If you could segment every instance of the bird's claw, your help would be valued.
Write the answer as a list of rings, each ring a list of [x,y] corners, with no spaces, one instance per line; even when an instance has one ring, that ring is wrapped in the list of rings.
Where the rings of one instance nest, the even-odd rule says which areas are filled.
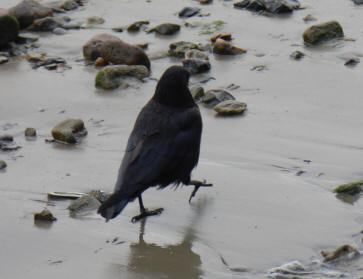
[[[157,208],[159,209],[152,210],[150,211],[146,210],[140,214],[136,216],[134,216],[131,220],[132,223],[135,223],[142,219],[147,217],[150,216],[158,215],[162,213],[164,209],[162,208]]]
[[[206,183],[206,180],[200,181],[195,180],[191,180],[189,184],[189,185],[193,185],[195,186],[194,189],[191,194],[189,199],[189,203],[191,203],[192,198],[195,196],[200,187],[211,187],[214,185],[211,183]]]

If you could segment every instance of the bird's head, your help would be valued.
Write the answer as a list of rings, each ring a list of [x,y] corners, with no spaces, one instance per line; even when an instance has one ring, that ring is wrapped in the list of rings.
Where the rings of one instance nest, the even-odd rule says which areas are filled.
[[[189,107],[195,104],[188,87],[190,72],[183,67],[179,66],[171,66],[164,72],[157,85],[153,99],[159,103],[176,107]]]

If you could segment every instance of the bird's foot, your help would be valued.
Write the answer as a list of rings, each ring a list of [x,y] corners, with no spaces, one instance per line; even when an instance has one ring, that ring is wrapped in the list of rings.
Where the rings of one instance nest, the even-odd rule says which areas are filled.
[[[190,196],[189,200],[189,204],[190,203],[192,199],[196,194],[200,187],[211,187],[214,185],[211,183],[206,183],[206,180],[201,181],[195,180],[191,180],[188,185],[193,185],[194,187],[194,189]]]
[[[130,221],[134,223],[137,222],[142,219],[147,217],[150,216],[158,215],[162,213],[164,209],[163,208],[159,208],[154,210],[148,211],[150,210],[145,209],[145,211],[141,212],[142,213],[138,215],[133,217]]]

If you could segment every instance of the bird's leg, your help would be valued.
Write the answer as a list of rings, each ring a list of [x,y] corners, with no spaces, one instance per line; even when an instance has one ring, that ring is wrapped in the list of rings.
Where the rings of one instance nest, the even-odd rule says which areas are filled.
[[[187,184],[189,185],[193,185],[194,187],[194,189],[190,196],[189,200],[189,204],[190,203],[192,199],[196,194],[199,188],[202,187],[211,187],[214,185],[211,183],[206,183],[206,180],[201,181],[195,180],[189,180],[191,181]]]
[[[151,211],[148,210],[144,207],[141,194],[139,194],[138,197],[140,209],[140,214],[136,216],[134,216],[131,220],[133,223],[138,221],[149,216],[157,215],[162,214],[160,213],[164,210],[163,208],[159,208],[155,210],[151,210]]]

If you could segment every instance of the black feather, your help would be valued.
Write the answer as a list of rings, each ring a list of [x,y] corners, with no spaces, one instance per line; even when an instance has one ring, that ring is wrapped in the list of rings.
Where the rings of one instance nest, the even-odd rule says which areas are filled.
[[[138,116],[128,141],[126,152],[122,161],[119,172],[114,194],[100,207],[99,213],[107,219],[114,218],[119,214],[129,201],[133,200],[150,186],[157,186],[164,188],[170,184],[189,183],[192,169],[198,164],[202,126],[202,121],[199,109],[193,100],[188,88],[189,72],[182,67],[174,66],[167,69],[159,81],[154,95],[141,111]],[[111,211],[107,212],[110,207]]]

